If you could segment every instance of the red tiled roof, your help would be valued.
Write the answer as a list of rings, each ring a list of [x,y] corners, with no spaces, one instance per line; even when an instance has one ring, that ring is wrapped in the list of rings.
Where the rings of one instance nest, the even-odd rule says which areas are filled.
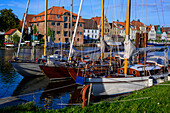
[[[27,14],[26,21],[26,25],[30,27],[32,25],[30,23],[33,18],[35,15],[31,14]],[[23,22],[24,20],[25,12],[22,20]]]
[[[120,22],[114,21],[115,24],[118,24],[123,26],[126,27],[126,23],[124,22]]]
[[[47,20],[56,21],[64,21],[64,20],[61,15],[66,14],[64,13],[69,13],[71,12],[67,10],[62,7],[58,7],[54,6],[50,8],[47,10]],[[37,18],[35,19],[35,21],[33,17],[30,22],[38,22],[45,21],[45,11],[42,12],[36,15],[33,16]],[[79,19],[79,23],[80,22],[84,23],[83,19],[80,17]],[[56,15],[60,15],[60,19],[57,19]],[[73,16],[76,16],[77,18],[78,15],[74,13],[73,12]],[[77,21],[73,19],[73,22],[75,22]],[[41,17],[39,20],[40,15]]]
[[[96,20],[97,25],[100,25],[101,19],[101,17],[94,17],[90,18],[94,20],[95,22]]]
[[[23,22],[21,20],[20,23],[21,29],[23,25]],[[25,24],[24,29],[27,29],[27,26]]]
[[[26,18],[27,26],[31,26],[30,21],[31,23],[31,21],[35,15],[29,14],[28,13]]]
[[[138,30],[140,30],[140,28],[138,27],[143,26],[145,25],[141,22],[137,21],[132,20],[134,21],[130,21],[132,22],[130,24],[137,27],[135,28]]]
[[[151,26],[147,26],[146,30],[149,31],[151,30],[152,26],[150,25]]]
[[[18,29],[14,28],[16,29],[11,29],[4,34],[5,35],[9,35],[16,31]]]

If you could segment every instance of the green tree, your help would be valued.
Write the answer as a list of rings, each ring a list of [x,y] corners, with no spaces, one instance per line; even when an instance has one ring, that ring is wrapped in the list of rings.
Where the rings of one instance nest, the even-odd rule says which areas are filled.
[[[19,43],[20,39],[20,37],[16,34],[13,35],[13,40],[15,43]]]
[[[53,29],[48,28],[47,31],[47,36],[50,36],[53,42],[55,39],[55,31],[51,30]]]
[[[37,33],[37,29],[36,25],[34,25],[33,34],[36,34]]]
[[[5,9],[0,10],[0,30],[3,31],[8,31],[13,28],[17,28],[20,29],[20,21],[16,15],[12,12],[14,10],[10,9],[9,10],[5,8]]]

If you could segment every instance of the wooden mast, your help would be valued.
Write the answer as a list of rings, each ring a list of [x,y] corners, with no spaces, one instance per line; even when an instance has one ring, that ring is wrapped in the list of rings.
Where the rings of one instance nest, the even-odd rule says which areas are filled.
[[[102,15],[101,20],[101,42],[104,37],[104,0],[102,0],[102,6],[101,11]],[[103,61],[103,58],[104,54],[102,50],[101,51],[101,61]]]
[[[126,38],[130,39],[129,38],[129,31],[130,17],[130,8],[131,0],[127,0],[127,7],[126,20]],[[127,63],[128,59],[126,58],[124,58],[124,74],[127,75]]]
[[[71,28],[70,33],[70,43],[72,39],[72,21],[73,17],[72,19],[73,7],[73,0],[71,0],[71,8],[70,21],[70,30]]]
[[[47,32],[47,0],[45,0],[45,28],[44,41],[44,56],[46,57],[47,56],[46,53],[46,49],[47,43],[46,45]]]
[[[62,46],[63,46],[62,42],[64,37],[64,32],[63,34],[64,30],[64,26],[62,27],[61,40],[61,55],[60,53],[61,59],[60,60],[62,61],[63,52],[62,54],[63,49]]]

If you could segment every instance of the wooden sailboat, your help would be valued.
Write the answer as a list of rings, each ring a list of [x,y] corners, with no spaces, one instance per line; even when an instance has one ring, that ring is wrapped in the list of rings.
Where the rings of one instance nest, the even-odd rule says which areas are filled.
[[[157,81],[155,83],[158,83],[163,82],[167,80],[168,72],[160,73],[160,67],[155,65],[154,66],[150,65],[144,65],[136,64],[132,66],[128,65],[128,60],[132,54],[135,50],[133,45],[131,45],[131,42],[129,38],[129,31],[130,11],[130,4],[131,0],[127,0],[127,8],[126,27],[126,37],[124,46],[125,50],[124,61],[124,67],[118,69],[119,72],[123,72],[118,74],[113,74],[98,76],[87,76],[89,75],[83,76],[77,76],[76,81],[77,83],[87,85],[92,84],[92,94],[96,96],[103,95],[112,95],[130,92],[135,90],[139,90],[144,88],[147,87],[154,85],[154,83],[153,81]],[[104,0],[102,0],[102,17],[104,14],[103,15],[104,12]],[[102,24],[101,31],[103,31],[103,26]],[[147,74],[146,75],[146,70],[149,73]],[[101,36],[103,36],[102,33]],[[153,71],[154,73],[151,72]]]
[[[33,59],[33,61],[29,60],[31,61],[19,59],[18,56],[20,48],[20,44],[22,39],[22,35],[24,30],[25,23],[28,10],[29,2],[31,0],[28,0],[27,7],[25,15],[23,24],[22,29],[22,33],[20,38],[20,42],[18,48],[17,54],[13,61],[9,61],[12,66],[14,67],[14,69],[24,77],[31,77],[44,76],[44,75],[39,66],[40,64],[39,62],[35,62]],[[47,0],[45,0],[45,28],[44,43],[44,55],[46,58],[46,43],[47,27]],[[44,62],[47,59],[41,58],[43,59],[38,59]],[[34,50],[34,45],[33,47],[33,52]]]

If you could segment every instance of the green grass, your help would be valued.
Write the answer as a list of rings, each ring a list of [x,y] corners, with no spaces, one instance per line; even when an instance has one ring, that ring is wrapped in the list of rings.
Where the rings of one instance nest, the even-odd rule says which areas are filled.
[[[113,101],[111,102],[102,102],[99,104],[95,104],[88,106],[83,109],[79,106],[71,107],[67,107],[63,109],[57,110],[43,110],[39,108],[35,107],[33,103],[29,103],[13,107],[3,108],[5,109],[0,109],[0,113],[7,113],[11,112],[16,113],[22,112],[29,113],[37,112],[42,113],[49,113],[47,112],[53,113],[57,112],[58,113],[62,113],[60,112],[67,113],[84,113],[88,112],[97,113],[103,113],[108,112],[106,113],[115,112],[127,112],[136,113],[140,112],[145,113],[143,112],[166,113],[170,112],[170,86],[166,85],[156,85],[156,86],[139,91],[135,91],[131,94],[125,97],[121,97],[118,99],[113,99]],[[163,84],[170,84],[170,81],[167,82]],[[143,97],[147,97],[148,98],[143,98]]]

